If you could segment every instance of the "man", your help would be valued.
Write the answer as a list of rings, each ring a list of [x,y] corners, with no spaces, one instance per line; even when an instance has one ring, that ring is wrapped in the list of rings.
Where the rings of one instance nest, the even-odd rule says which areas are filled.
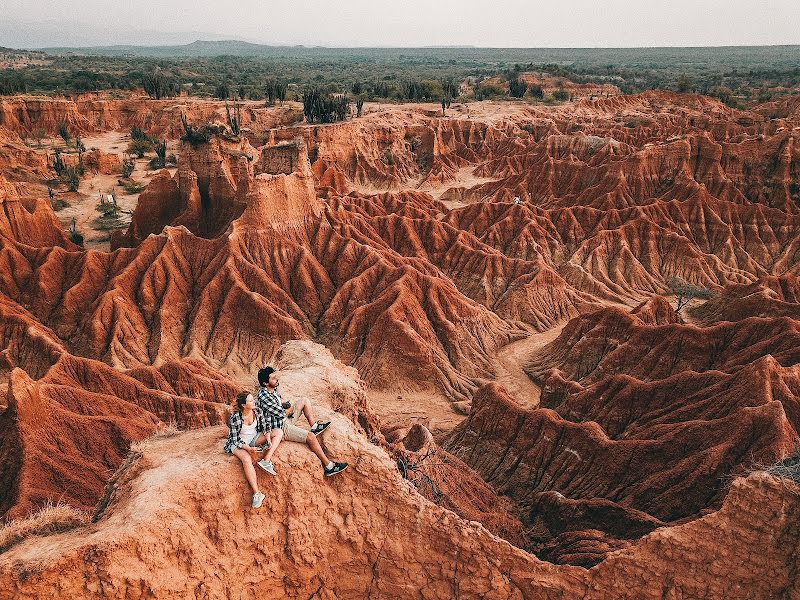
[[[271,428],[284,430],[284,440],[307,444],[320,460],[326,477],[335,475],[345,470],[349,464],[342,462],[334,462],[329,460],[316,437],[329,427],[330,422],[319,422],[314,418],[312,406],[308,399],[301,399],[293,403],[283,402],[278,387],[279,383],[276,371],[271,367],[264,367],[258,371],[259,390],[257,396],[257,407],[262,410],[268,421]],[[301,413],[305,416],[309,423],[313,424],[310,431],[297,426],[293,422]],[[261,465],[264,469],[274,467],[270,461],[269,465]]]

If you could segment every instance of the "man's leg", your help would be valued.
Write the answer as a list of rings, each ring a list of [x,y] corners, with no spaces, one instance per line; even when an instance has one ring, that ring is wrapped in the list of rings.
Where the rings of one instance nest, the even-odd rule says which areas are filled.
[[[309,425],[313,425],[316,421],[314,417],[313,410],[310,400],[303,398],[294,402],[294,408],[293,419],[297,419],[301,413],[305,416],[308,421]]]
[[[327,467],[331,462],[325,454],[319,442],[314,434],[308,431],[305,442],[314,453],[318,457],[321,462],[323,467]]]

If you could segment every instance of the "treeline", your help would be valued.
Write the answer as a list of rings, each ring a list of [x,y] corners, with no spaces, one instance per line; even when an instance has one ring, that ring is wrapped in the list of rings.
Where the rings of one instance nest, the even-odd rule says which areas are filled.
[[[587,54],[577,50],[552,50],[547,53],[564,54],[562,62],[522,62],[511,64],[493,56],[491,49],[410,51],[406,55],[383,49],[369,49],[347,54],[344,50],[330,51],[328,58],[216,56],[212,57],[148,58],[127,56],[37,55],[39,62],[20,68],[0,69],[0,94],[34,93],[65,94],[95,91],[128,91],[145,89],[154,97],[168,97],[182,92],[197,97],[262,100],[269,104],[291,100],[301,101],[305,92],[314,88],[325,94],[349,94],[364,101],[416,101],[433,102],[464,97],[458,83],[473,79],[474,99],[502,96],[537,98],[537,90],[515,75],[536,70],[577,83],[614,84],[624,93],[635,93],[656,88],[713,95],[728,103],[767,99],[776,94],[789,93],[800,85],[800,65],[767,50],[734,49],[733,59],[716,51],[695,50],[691,61],[681,60],[688,49],[605,50]],[[546,52],[519,49],[503,51],[513,57]],[[499,76],[506,78],[506,84],[494,88],[485,81]],[[620,62],[603,64],[606,57]],[[357,52],[370,54],[369,61]]]

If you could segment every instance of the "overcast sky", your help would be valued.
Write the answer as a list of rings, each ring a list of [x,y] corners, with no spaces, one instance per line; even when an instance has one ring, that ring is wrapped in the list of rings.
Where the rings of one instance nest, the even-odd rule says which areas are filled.
[[[41,45],[37,43],[19,43],[37,32],[37,21],[42,21],[38,34],[69,39],[70,29],[64,22],[75,22],[92,27],[76,27],[90,43],[105,44],[125,30],[140,33],[140,43],[164,43],[157,32],[176,33],[175,43],[186,43],[185,34],[206,33],[208,37],[240,39],[265,43],[343,46],[392,46],[467,45],[501,47],[594,47],[800,44],[800,0],[667,0],[656,2],[645,0],[484,0],[339,0],[287,0],[280,2],[269,0],[136,0],[132,2],[89,0],[68,3],[63,0],[0,0],[0,12],[7,26],[0,28],[0,46]],[[58,45],[64,42],[53,39],[50,45]],[[127,36],[119,43],[131,43]]]

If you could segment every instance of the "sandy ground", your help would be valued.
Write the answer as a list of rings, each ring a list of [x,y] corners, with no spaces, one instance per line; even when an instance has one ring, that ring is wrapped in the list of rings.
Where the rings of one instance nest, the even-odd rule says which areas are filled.
[[[68,192],[65,185],[55,186],[56,200],[65,201],[69,205],[60,209],[56,203],[56,215],[65,228],[69,230],[74,217],[78,231],[84,236],[84,244],[87,249],[110,251],[110,237],[113,229],[126,229],[130,222],[131,214],[137,204],[139,192],[133,193],[126,192],[120,182],[121,174],[103,174],[87,172],[81,179],[77,193]],[[129,131],[113,131],[91,136],[86,136],[81,138],[87,150],[98,149],[106,153],[114,153],[122,155],[130,141]],[[151,153],[140,159],[136,159],[136,167],[131,178],[142,186],[146,186],[158,170],[148,170],[148,163],[155,155]],[[103,213],[97,209],[101,195],[113,194],[117,201],[118,207],[117,217],[112,219],[100,219]],[[44,140],[40,152],[52,155],[54,147],[64,147],[60,138]],[[168,141],[168,153],[177,153],[178,147],[177,141]]]
[[[566,323],[566,321],[549,330],[509,344],[501,349],[498,355],[498,360],[500,368],[496,381],[504,386],[517,402],[530,409],[538,406],[542,389],[528,377],[523,370],[524,364],[535,351],[550,343],[560,334]]]

